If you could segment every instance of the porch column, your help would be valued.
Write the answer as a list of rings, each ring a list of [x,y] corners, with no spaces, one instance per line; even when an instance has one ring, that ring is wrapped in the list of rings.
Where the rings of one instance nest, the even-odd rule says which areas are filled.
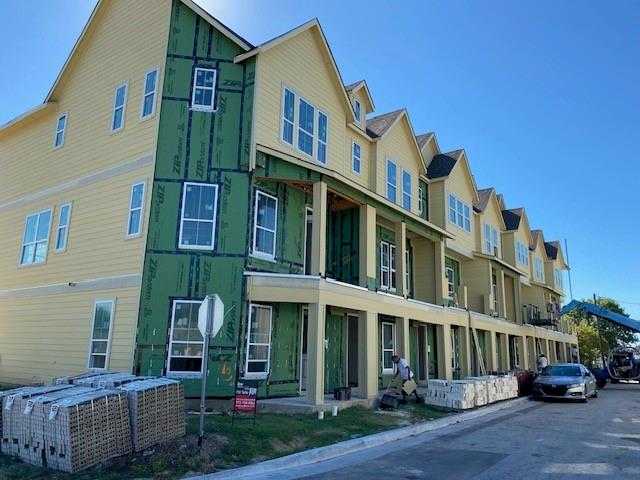
[[[514,280],[514,293],[515,299],[514,297],[515,311],[515,320],[517,324],[524,324],[523,312],[522,303],[522,289],[520,280],[518,278]]]
[[[375,290],[376,276],[376,254],[377,250],[376,239],[376,209],[370,205],[366,204],[360,206],[359,233],[359,285],[370,290]]]
[[[396,324],[397,340],[396,347],[397,351],[395,353],[407,360],[412,368],[415,368],[415,366],[411,365],[409,361],[410,357],[409,344],[409,318],[396,317]]]
[[[457,330],[461,333],[461,345],[460,343],[461,353],[460,357],[462,362],[461,369],[461,378],[473,375],[471,358],[472,356],[472,343],[473,341],[471,337],[472,336],[471,329],[467,327],[461,327]]]
[[[311,274],[324,277],[326,273],[326,238],[327,216],[327,185],[323,182],[315,182],[313,185],[313,202],[312,225],[311,266]]]
[[[451,380],[453,378],[452,361],[451,324],[445,324],[442,326],[437,328],[437,352],[439,357],[438,362],[439,378]]]
[[[497,353],[498,343],[496,336],[496,332],[492,331],[486,331],[485,336],[487,343],[486,347],[488,351],[486,357],[488,361],[487,371],[500,371],[500,367],[498,364],[498,357]]]
[[[505,371],[505,372],[510,370],[510,355],[509,338],[508,334],[504,333],[506,334],[501,334],[498,341],[502,352],[502,361],[500,366],[500,370]]]
[[[528,352],[527,337],[525,336],[518,337],[519,349],[519,367],[524,370],[528,369]]]
[[[403,222],[395,222],[395,256],[396,278],[396,294],[400,296],[407,297],[408,291],[406,279],[407,266],[406,259],[406,224]]]
[[[435,289],[435,303],[438,305],[444,305],[444,300],[448,297],[447,284],[445,270],[445,244],[444,240],[437,240],[433,242],[434,244],[434,255]]]
[[[324,373],[325,353],[325,334],[326,304],[309,304],[308,333],[307,366],[307,399],[315,405],[322,405],[324,402],[324,383],[325,377]]]
[[[378,393],[378,372],[380,365],[380,361],[378,357],[378,318],[375,312],[360,312],[358,330],[359,355],[358,366],[358,385],[362,396],[368,398],[376,398]]]
[[[507,319],[505,318],[507,317],[506,312],[505,277],[503,269],[496,269],[498,299],[497,300],[498,313],[499,317]]]

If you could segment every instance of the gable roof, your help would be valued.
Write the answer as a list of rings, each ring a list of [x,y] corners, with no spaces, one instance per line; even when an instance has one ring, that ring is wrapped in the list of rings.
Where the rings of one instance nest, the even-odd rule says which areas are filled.
[[[432,179],[443,178],[448,176],[457,162],[462,157],[463,150],[459,149],[452,152],[436,155],[432,160],[427,169],[427,178]]]
[[[367,84],[365,80],[363,79],[345,86],[345,91],[349,94],[355,94],[359,90],[364,88],[365,93],[365,97],[369,105],[369,111],[375,111],[375,106],[373,102],[372,96],[370,92]]]
[[[502,215],[504,220],[506,231],[518,230],[524,211],[524,208],[517,208],[513,209],[502,210]]]
[[[558,253],[560,249],[560,245],[558,241],[552,241],[550,242],[544,242],[544,245],[547,256],[549,259],[553,260],[557,259]]]
[[[483,212],[487,207],[492,194],[496,190],[493,188],[487,188],[485,189],[478,190],[478,201],[473,205],[474,209],[478,212]]]
[[[366,130],[369,135],[374,138],[380,138],[391,128],[405,111],[405,109],[400,109],[394,111],[379,115],[369,119],[366,122]]]
[[[435,138],[435,136],[433,132],[423,134],[419,135],[416,136],[416,140],[421,150],[428,144],[430,140]]]

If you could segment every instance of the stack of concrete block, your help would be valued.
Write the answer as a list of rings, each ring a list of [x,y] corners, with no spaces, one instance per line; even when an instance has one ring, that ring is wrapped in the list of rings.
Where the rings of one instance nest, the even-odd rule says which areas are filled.
[[[102,375],[106,375],[107,373],[86,372],[81,374],[63,376],[54,378],[52,382],[53,385],[69,385],[74,384],[75,381],[78,380],[89,377],[94,377]]]
[[[87,468],[110,458],[130,453],[132,449],[128,405],[126,394],[118,390],[92,389],[89,392],[61,399],[51,403],[43,404],[44,408],[38,410],[37,414],[42,415],[40,419],[43,425],[44,449],[43,461],[47,467],[68,472],[74,472]]]
[[[476,382],[472,381],[458,380],[429,380],[427,387],[427,392],[425,396],[425,404],[460,410],[472,408],[476,405],[477,387]]]
[[[0,392],[1,404],[2,404],[0,422],[0,429],[2,433],[1,447],[0,448],[1,452],[8,455],[18,456],[23,447],[20,440],[20,436],[22,431],[22,420],[24,408],[22,400],[71,388],[71,385],[61,385],[57,386],[49,385],[48,386],[24,387],[14,389]]]
[[[127,393],[128,397],[133,445],[134,451],[140,451],[154,444],[185,435],[185,423],[184,398],[183,385],[178,381],[165,378],[156,378],[127,383],[120,386],[119,390]]]
[[[473,382],[476,387],[476,391],[475,406],[483,406],[492,403],[493,394],[493,385],[491,381],[488,377],[466,377],[465,381]]]
[[[473,377],[468,377],[469,380],[480,382],[486,384],[487,403],[489,404],[508,399],[517,397],[517,381],[516,377],[508,375],[500,375],[498,376],[492,375],[487,376]]]
[[[124,373],[110,373],[108,374],[103,374],[91,376],[83,376],[72,380],[72,384],[80,386],[87,386],[95,388],[116,388],[128,383],[147,379],[152,377],[142,377]]]

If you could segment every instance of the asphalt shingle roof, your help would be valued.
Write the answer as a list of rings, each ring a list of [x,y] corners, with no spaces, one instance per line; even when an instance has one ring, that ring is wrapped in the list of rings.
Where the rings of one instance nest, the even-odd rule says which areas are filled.
[[[545,242],[544,244],[546,252],[548,258],[555,260],[557,257],[558,251],[560,247],[560,245],[558,241],[552,241],[550,242]]]
[[[462,150],[457,150],[455,151],[437,155],[433,158],[427,169],[427,177],[430,179],[435,179],[448,176],[458,160],[459,160]]]
[[[426,144],[427,144],[434,135],[433,131],[425,134],[418,135],[416,136],[416,140],[421,150]]]
[[[487,188],[485,189],[478,190],[479,201],[474,204],[474,209],[478,212],[483,212],[486,208],[494,188]]]
[[[533,229],[535,230],[531,230],[531,235],[532,239],[531,248],[534,249],[535,249],[536,246],[538,241],[539,236],[543,234],[542,230],[538,229]]]
[[[507,231],[513,230],[517,230],[524,210],[520,208],[504,210],[503,209],[502,213],[506,228]]]
[[[349,92],[355,88],[363,82],[363,80],[360,80],[345,86],[345,90],[348,92]]]
[[[366,121],[366,129],[368,134],[373,137],[381,137],[390,127],[397,118],[399,116],[404,112],[404,109],[400,109],[395,111],[390,112],[371,118]]]

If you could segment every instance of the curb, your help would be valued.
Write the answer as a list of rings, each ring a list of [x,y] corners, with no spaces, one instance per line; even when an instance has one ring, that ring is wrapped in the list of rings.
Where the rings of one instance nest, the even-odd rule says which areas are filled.
[[[431,421],[416,424],[362,437],[308,450],[246,466],[219,472],[183,478],[183,480],[217,480],[254,478],[259,475],[269,474],[282,469],[302,466],[328,460],[366,449],[378,446],[408,437],[439,429],[467,421],[509,408],[515,407],[529,401],[529,397],[522,397],[516,399],[504,401],[493,405]]]

